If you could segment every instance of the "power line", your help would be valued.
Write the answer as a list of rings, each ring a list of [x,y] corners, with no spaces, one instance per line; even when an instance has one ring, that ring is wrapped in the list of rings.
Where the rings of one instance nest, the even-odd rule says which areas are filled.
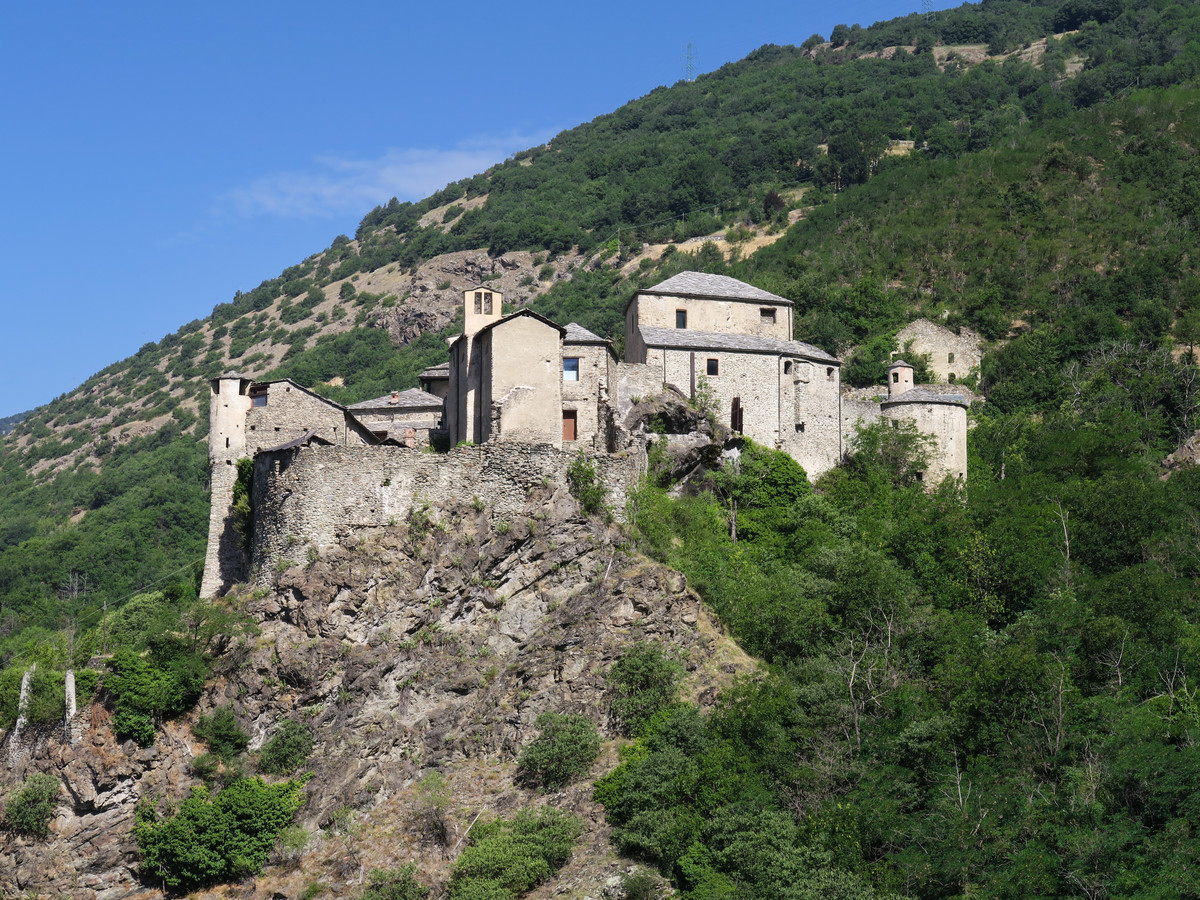
[[[695,77],[696,57],[693,43],[689,41],[684,45],[683,56],[683,77],[685,81],[693,81]]]

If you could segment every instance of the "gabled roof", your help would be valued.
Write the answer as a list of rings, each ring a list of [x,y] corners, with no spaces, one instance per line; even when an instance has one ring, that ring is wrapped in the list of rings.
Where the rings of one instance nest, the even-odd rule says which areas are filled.
[[[482,327],[476,333],[477,335],[496,328],[514,320],[520,317],[531,317],[544,324],[560,332],[560,334],[565,334],[566,329],[545,317],[526,308],[522,308],[512,313]]]
[[[791,301],[731,277],[690,271],[684,271],[655,286],[644,289],[638,293],[730,300],[778,305],[793,306]]]
[[[640,330],[643,342],[648,346],[675,349],[714,350],[725,350],[799,357],[807,360],[840,365],[840,360],[817,347],[803,342],[783,340],[753,335],[707,332],[688,329],[677,329],[643,326]]]
[[[966,397],[960,394],[944,393],[923,387],[915,387],[881,403],[881,409],[893,405],[915,403],[932,403],[961,406],[965,407],[969,405]]]
[[[418,378],[431,380],[445,378],[449,378],[450,362],[446,362],[441,364],[429,367],[419,374]]]
[[[348,406],[349,410],[358,412],[380,410],[395,410],[399,409],[416,410],[442,407],[443,399],[417,388],[413,388],[397,394],[394,399],[391,394]]]
[[[884,371],[889,371],[894,368],[898,368],[902,367],[907,368],[914,368],[912,365],[901,359],[896,359]]]
[[[571,344],[590,344],[606,346],[612,342],[598,336],[574,322],[570,322],[565,327],[564,343]]]

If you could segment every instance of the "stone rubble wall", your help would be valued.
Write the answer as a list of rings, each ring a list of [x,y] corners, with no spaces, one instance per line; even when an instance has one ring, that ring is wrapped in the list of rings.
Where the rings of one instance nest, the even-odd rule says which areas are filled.
[[[578,454],[547,445],[499,444],[458,447],[443,455],[393,447],[306,447],[261,454],[256,459],[253,506],[255,521],[251,579],[265,585],[285,563],[302,563],[310,551],[319,553],[343,542],[350,532],[401,523],[425,504],[466,503],[481,507],[492,521],[512,519],[523,509],[531,492],[541,487],[567,484],[567,470]],[[607,492],[609,506],[619,518],[623,514],[628,496],[645,470],[645,453],[636,449],[621,453],[589,456]]]

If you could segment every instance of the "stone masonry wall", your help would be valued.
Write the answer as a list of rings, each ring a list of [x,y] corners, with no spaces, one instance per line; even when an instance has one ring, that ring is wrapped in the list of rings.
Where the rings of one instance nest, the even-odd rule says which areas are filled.
[[[305,447],[260,455],[255,462],[254,501],[255,529],[251,579],[267,584],[281,560],[302,563],[310,547],[324,551],[357,530],[385,526],[405,519],[425,501],[479,503],[494,522],[518,515],[532,489],[547,484],[567,485],[566,470],[578,454],[544,445],[491,444],[458,447],[443,455],[393,447]],[[614,513],[621,517],[629,494],[645,470],[645,454],[637,452],[592,457]]]

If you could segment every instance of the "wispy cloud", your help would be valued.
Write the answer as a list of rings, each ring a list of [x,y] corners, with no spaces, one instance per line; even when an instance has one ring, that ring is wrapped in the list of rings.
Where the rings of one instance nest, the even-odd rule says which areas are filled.
[[[262,215],[305,218],[360,212],[395,196],[403,200],[420,200],[453,181],[480,172],[520,150],[546,143],[553,135],[553,131],[530,135],[478,136],[462,142],[450,149],[416,148],[392,149],[376,159],[360,159],[334,154],[318,156],[310,170],[271,173],[230,191],[220,198],[219,211],[248,217]]]

